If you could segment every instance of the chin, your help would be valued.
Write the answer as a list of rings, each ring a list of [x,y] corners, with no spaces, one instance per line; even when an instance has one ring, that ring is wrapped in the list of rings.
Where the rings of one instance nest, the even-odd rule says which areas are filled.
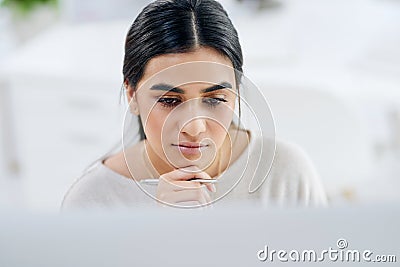
[[[191,154],[187,155],[180,153],[176,151],[171,151],[168,155],[167,157],[166,155],[167,162],[175,168],[184,168],[190,166],[195,166],[202,170],[208,167],[212,164],[215,159],[214,157],[214,153],[206,153],[204,152],[200,154]]]

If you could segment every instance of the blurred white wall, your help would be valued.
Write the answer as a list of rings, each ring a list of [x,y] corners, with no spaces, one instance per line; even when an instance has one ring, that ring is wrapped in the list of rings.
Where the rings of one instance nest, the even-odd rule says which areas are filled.
[[[60,7],[63,19],[75,23],[81,23],[85,22],[106,20],[115,19],[129,19],[133,20],[139,13],[142,8],[152,1],[148,0],[134,0],[136,1],[128,0],[87,0],[83,1],[79,0],[60,0]]]

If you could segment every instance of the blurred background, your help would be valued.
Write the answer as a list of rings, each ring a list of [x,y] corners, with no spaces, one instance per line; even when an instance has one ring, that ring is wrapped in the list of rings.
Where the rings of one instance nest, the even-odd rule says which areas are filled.
[[[299,144],[311,157],[327,190],[331,205],[342,205],[388,203],[400,203],[400,67],[400,0],[221,0],[239,33],[245,60],[244,72],[262,91],[269,102],[275,118],[277,137]],[[121,137],[123,106],[119,101],[122,78],[123,47],[125,35],[134,18],[150,0],[0,0],[0,207],[57,211],[68,188],[89,164],[108,150]]]

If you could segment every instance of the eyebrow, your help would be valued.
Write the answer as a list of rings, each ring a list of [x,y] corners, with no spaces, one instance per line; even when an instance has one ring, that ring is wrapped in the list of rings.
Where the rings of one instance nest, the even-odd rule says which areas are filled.
[[[178,87],[174,87],[174,86],[168,84],[160,83],[161,84],[156,84],[151,87],[150,90],[158,90],[172,92],[178,93],[180,94],[184,94],[185,92],[184,90]],[[226,82],[222,82],[222,83],[206,88],[200,91],[203,93],[206,93],[222,89],[228,88],[232,89],[232,85],[230,83]]]

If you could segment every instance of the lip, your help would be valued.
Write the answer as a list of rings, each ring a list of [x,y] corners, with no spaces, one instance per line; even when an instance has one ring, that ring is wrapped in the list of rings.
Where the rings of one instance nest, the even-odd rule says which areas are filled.
[[[209,146],[206,144],[199,143],[193,142],[181,142],[178,144],[174,144],[172,145],[182,147],[189,148],[199,148]]]
[[[209,146],[206,144],[199,143],[193,142],[181,142],[178,144],[173,144],[171,145],[177,147],[180,151],[182,153],[188,155],[195,155],[200,153],[202,149],[203,149]]]

